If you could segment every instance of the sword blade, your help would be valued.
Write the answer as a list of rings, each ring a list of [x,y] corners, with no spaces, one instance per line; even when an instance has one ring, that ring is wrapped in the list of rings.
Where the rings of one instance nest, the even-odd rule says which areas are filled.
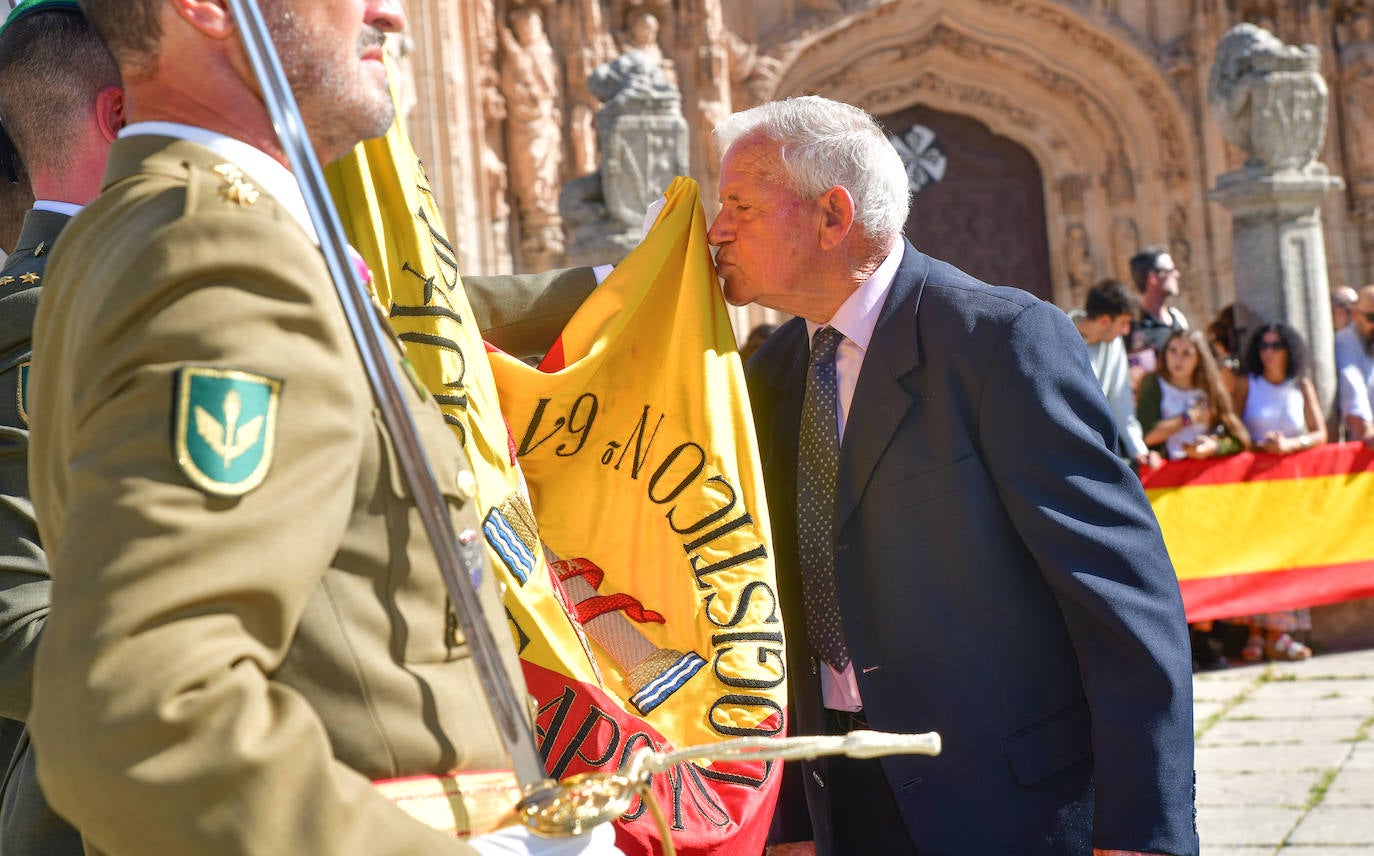
[[[328,268],[384,422],[392,438],[404,478],[415,497],[422,522],[467,641],[487,699],[519,783],[532,796],[555,786],[546,775],[526,717],[526,708],[503,671],[495,641],[484,618],[471,573],[487,574],[484,540],[479,536],[463,545],[455,534],[446,501],[437,486],[401,390],[401,379],[385,345],[388,335],[350,261],[347,240],[297,105],[256,0],[228,0],[280,142],[305,199]]]

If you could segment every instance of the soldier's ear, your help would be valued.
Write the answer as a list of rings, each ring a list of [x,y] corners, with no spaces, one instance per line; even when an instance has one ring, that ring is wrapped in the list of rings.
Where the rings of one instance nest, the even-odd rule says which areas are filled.
[[[96,96],[96,117],[98,126],[102,135],[107,142],[114,142],[119,132],[127,123],[124,92],[120,87],[110,86],[102,89]]]
[[[226,0],[171,0],[172,6],[178,16],[191,26],[205,35],[215,39],[224,39],[235,35],[236,31]]]

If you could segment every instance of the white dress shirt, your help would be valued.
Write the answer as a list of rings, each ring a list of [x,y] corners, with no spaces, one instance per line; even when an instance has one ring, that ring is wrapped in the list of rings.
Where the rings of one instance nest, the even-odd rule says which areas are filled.
[[[1374,410],[1371,406],[1371,393],[1374,389],[1374,355],[1370,354],[1352,323],[1335,334],[1335,359],[1337,374],[1340,412],[1342,416],[1355,416],[1367,422],[1374,421]]]
[[[832,327],[843,335],[836,354],[837,416],[840,440],[842,445],[848,417],[861,368],[881,311],[892,285],[904,251],[902,244],[898,243],[869,278],[862,283],[846,300],[825,325],[807,321],[808,342],[822,326]],[[863,709],[852,660],[842,673],[820,660],[824,706],[835,710],[856,711]]]
[[[69,217],[73,217],[82,210],[84,206],[74,203],[50,200],[41,200],[35,200],[32,206],[32,209],[65,215]]]

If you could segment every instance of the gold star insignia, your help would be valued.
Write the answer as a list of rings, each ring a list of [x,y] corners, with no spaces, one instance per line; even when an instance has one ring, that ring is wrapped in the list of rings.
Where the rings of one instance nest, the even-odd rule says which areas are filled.
[[[40,281],[41,277],[38,273],[30,272],[21,275],[19,278],[24,284],[34,284]]]
[[[244,180],[244,173],[234,165],[225,163],[214,167],[214,171],[224,179],[225,183],[220,189],[221,196],[226,200],[242,206],[254,205],[261,193],[255,188],[253,184]]]
[[[252,205],[256,202],[260,194],[252,184],[239,180],[235,180],[225,185],[221,190],[221,195],[227,200],[242,206]]]
[[[46,251],[46,242],[41,242],[35,249],[33,255],[36,257],[41,257]]]
[[[16,281],[15,277],[6,275],[7,276],[0,277],[0,287],[7,286],[11,284]]]

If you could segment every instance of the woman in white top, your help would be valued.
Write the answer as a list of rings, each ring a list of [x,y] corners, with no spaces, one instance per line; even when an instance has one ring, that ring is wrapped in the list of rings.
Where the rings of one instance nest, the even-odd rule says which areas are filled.
[[[1249,437],[1222,382],[1212,351],[1199,331],[1186,330],[1172,332],[1161,351],[1159,370],[1142,381],[1137,403],[1137,413],[1147,445],[1160,451],[1171,460],[1186,458],[1202,459],[1238,453],[1249,446]]]
[[[1300,334],[1284,322],[1271,322],[1259,328],[1250,341],[1243,365],[1245,374],[1238,384],[1237,395],[1243,421],[1253,440],[1255,450],[1275,454],[1290,454],[1327,442],[1327,433],[1313,382],[1308,375],[1307,349]]]
[[[1238,398],[1244,423],[1254,439],[1256,451],[1282,455],[1295,453],[1327,442],[1327,430],[1319,406],[1314,384],[1309,376],[1307,348],[1300,334],[1284,322],[1271,322],[1260,327],[1250,341],[1243,364],[1244,374],[1238,386]],[[1242,654],[1244,660],[1254,662],[1266,657],[1271,660],[1301,660],[1311,656],[1311,648],[1291,638],[1292,632],[1311,630],[1310,610],[1305,608],[1250,616],[1250,635]]]

